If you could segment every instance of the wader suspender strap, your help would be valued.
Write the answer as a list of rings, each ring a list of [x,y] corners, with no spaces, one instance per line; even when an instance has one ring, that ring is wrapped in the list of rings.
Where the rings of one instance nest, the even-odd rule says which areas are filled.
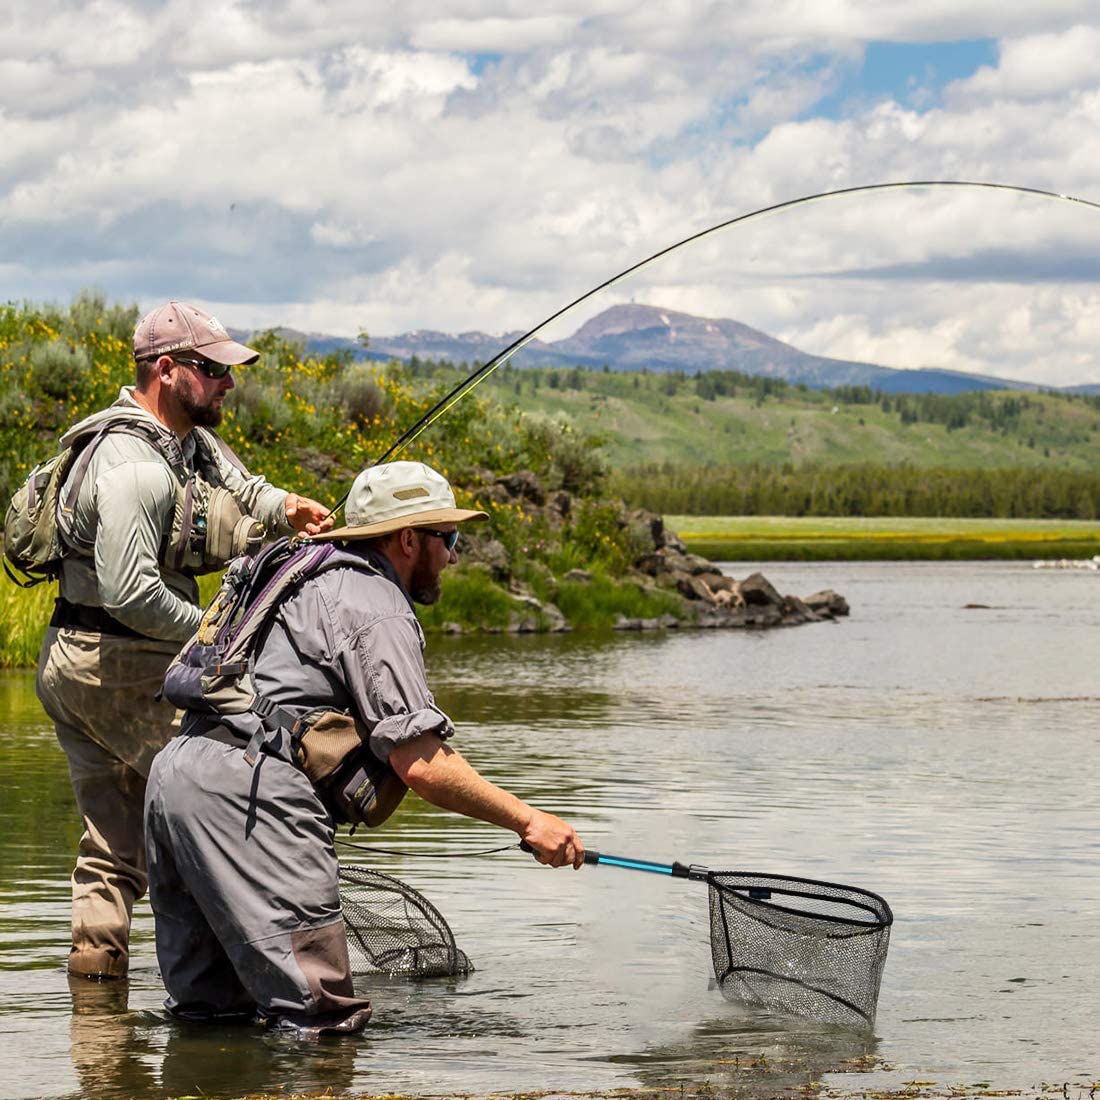
[[[166,456],[158,442],[157,430],[151,426],[145,430],[137,425],[129,426],[123,423],[108,423],[98,430],[87,444],[83,445],[78,461],[74,469],[69,489],[60,505],[61,510],[68,514],[72,512],[95,450],[106,435],[111,432],[117,432],[135,437],[147,443],[162,457],[167,457],[171,465],[172,456]],[[176,465],[185,472],[186,468],[180,451]]]
[[[246,478],[252,476],[242,461],[228,444],[215,432],[204,429],[199,437],[205,441],[212,439],[223,457]]]

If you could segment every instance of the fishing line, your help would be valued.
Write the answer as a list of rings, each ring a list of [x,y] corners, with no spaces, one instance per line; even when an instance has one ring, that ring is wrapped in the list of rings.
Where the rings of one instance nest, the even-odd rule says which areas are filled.
[[[971,188],[1003,191],[1074,203],[1100,210],[1100,203],[1070,195],[1038,188],[994,182],[959,180],[923,180],[919,181],[897,181],[860,185],[816,193],[769,205],[732,218],[693,234],[654,253],[594,287],[552,314],[475,370],[451,390],[398,438],[371,466],[386,462],[399,453],[466,395],[552,323],[598,293],[628,278],[651,263],[689,244],[739,224],[784,210],[824,200],[866,192],[919,188]],[[328,514],[333,515],[345,504],[351,487]]]
[[[458,858],[483,856],[497,854],[505,851],[514,850],[519,846],[514,842],[501,846],[482,850],[470,851],[421,851],[415,852],[395,850],[381,847],[363,845],[336,837],[335,843],[345,847],[372,854],[382,854],[413,858]]]

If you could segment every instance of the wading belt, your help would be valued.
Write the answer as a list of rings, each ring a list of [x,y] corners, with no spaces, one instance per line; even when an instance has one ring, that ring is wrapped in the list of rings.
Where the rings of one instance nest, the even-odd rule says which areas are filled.
[[[101,607],[74,604],[59,596],[55,602],[54,610],[49,623],[50,627],[67,628],[122,637],[139,638],[146,637],[117,620]]]

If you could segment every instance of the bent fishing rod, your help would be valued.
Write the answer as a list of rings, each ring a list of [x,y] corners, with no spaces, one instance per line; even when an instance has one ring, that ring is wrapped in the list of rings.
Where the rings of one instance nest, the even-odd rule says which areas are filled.
[[[1073,203],[1100,210],[1100,202],[1039,188],[995,182],[962,180],[918,180],[885,182],[859,185],[820,192],[769,205],[734,217],[695,233],[661,249],[595,286],[555,312],[508,345],[455,386],[403,433],[371,466],[385,463],[398,454],[460,400],[511,358],[548,326],[600,292],[622,282],[650,264],[690,244],[740,224],[785,210],[821,201],[870,192],[924,188],[970,188],[1002,191]],[[348,499],[350,488],[331,510],[329,516],[335,515]]]

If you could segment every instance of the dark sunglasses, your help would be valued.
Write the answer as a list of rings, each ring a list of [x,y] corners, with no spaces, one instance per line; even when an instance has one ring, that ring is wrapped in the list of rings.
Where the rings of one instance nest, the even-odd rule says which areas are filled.
[[[215,380],[220,380],[226,377],[232,369],[231,365],[217,363],[207,359],[194,358],[178,355],[170,356],[175,362],[195,368],[208,378]]]
[[[452,552],[457,544],[459,536],[459,532],[457,528],[448,532],[430,529],[418,528],[421,533],[437,537],[443,540],[445,546],[448,552]]]

